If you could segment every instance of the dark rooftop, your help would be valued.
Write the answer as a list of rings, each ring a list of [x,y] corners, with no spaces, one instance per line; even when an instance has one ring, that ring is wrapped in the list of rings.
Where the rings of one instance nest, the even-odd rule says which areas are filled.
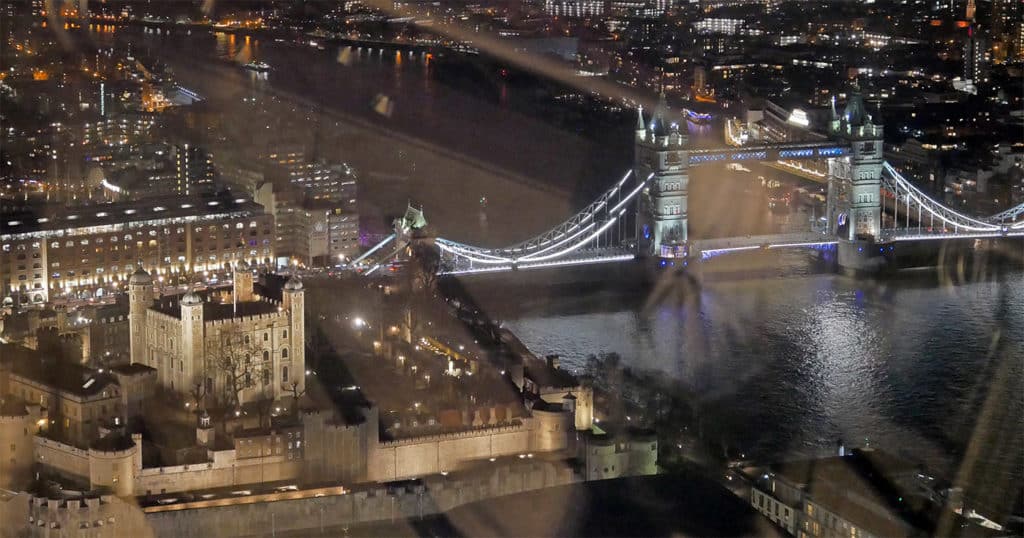
[[[12,373],[80,397],[88,397],[99,393],[112,384],[117,385],[116,379],[111,375],[68,361],[61,361],[28,348],[12,344],[0,344],[0,356],[5,361],[11,361]]]
[[[222,303],[218,301],[211,301],[211,292],[219,292],[223,290],[201,290],[196,292],[203,300],[203,316],[206,321],[227,319],[273,313],[278,311],[279,305],[264,301],[250,301],[237,303],[237,307],[231,303]],[[180,318],[181,312],[180,301],[184,294],[164,296],[156,300],[153,308],[161,313],[175,317]]]
[[[144,200],[78,206],[70,210],[62,204],[33,205],[9,209],[0,223],[0,234],[12,234],[114,224],[180,217],[226,215],[242,213],[263,214],[263,208],[243,194],[224,191],[216,194],[196,196],[169,196],[149,198]]]
[[[560,368],[553,368],[543,360],[535,359],[526,359],[524,366],[524,376],[530,379],[540,387],[568,388],[575,387],[580,385],[578,378],[571,373]]]
[[[97,439],[91,443],[90,448],[103,451],[120,451],[127,450],[135,446],[134,442],[129,436],[118,433],[112,433],[104,437]]]
[[[155,373],[157,369],[138,363],[132,363],[130,364],[120,364],[109,367],[110,371],[120,374],[129,376],[146,374],[151,373]]]
[[[24,403],[15,399],[7,399],[0,402],[0,416],[15,417],[26,416],[28,413]]]
[[[920,471],[919,465],[880,451],[856,449],[847,455],[782,463],[771,466],[772,473],[788,482],[803,487],[813,501],[873,534],[883,536],[905,535],[916,531],[934,535],[941,514],[941,507],[922,500],[908,484]]]

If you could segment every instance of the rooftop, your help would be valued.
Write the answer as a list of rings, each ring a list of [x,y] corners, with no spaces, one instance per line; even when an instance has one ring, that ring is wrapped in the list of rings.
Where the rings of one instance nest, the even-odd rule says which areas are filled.
[[[246,317],[279,312],[279,305],[265,301],[248,301],[235,304],[216,301],[211,300],[211,290],[193,291],[203,299],[203,312],[204,320],[210,321]],[[152,308],[158,312],[178,318],[181,314],[181,300],[185,293],[158,298]]]
[[[530,379],[540,387],[569,388],[580,386],[580,382],[577,377],[564,369],[553,367],[543,360],[527,359],[524,365],[524,376]]]
[[[0,402],[0,416],[13,417],[17,417],[26,416],[28,413],[26,406],[23,402],[13,399],[7,399]]]
[[[156,372],[156,369],[139,363],[132,363],[130,364],[120,364],[110,367],[110,371],[119,374],[131,376],[138,375],[142,375]]]
[[[16,234],[115,224],[173,218],[225,216],[242,212],[262,214],[263,208],[244,195],[224,191],[213,195],[193,196],[169,196],[149,198],[144,200],[79,206],[70,209],[61,204],[35,204],[5,211],[0,222],[0,235]]]
[[[12,373],[79,397],[89,397],[100,393],[110,385],[117,385],[116,379],[112,376],[72,362],[61,361],[28,348],[12,344],[0,344],[0,356],[5,361],[11,361]]]
[[[919,465],[880,451],[865,449],[854,449],[849,455],[789,462],[771,466],[772,472],[778,477],[807,491],[812,501],[875,535],[888,536],[905,535],[915,529],[931,534],[935,533],[940,513],[938,507],[922,501],[909,484],[920,471]]]

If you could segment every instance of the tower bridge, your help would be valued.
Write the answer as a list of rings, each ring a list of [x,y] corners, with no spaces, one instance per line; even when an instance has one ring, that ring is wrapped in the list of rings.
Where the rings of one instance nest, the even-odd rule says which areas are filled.
[[[441,274],[474,274],[625,261],[641,258],[656,259],[660,265],[682,265],[730,252],[756,249],[805,248],[836,248],[840,266],[857,270],[872,270],[884,262],[884,252],[897,242],[975,238],[1024,237],[1024,204],[988,217],[973,217],[953,210],[928,196],[883,159],[883,126],[879,117],[868,112],[860,95],[854,92],[841,114],[833,106],[827,136],[815,135],[816,140],[772,142],[716,148],[690,148],[686,134],[666,119],[663,103],[649,121],[639,109],[636,126],[634,167],[594,201],[553,228],[517,244],[498,248],[478,247],[438,236],[433,240],[442,253]],[[751,161],[794,163],[807,160],[827,162],[826,228],[813,232],[699,240],[691,240],[688,234],[689,168],[708,164]],[[396,220],[396,232],[355,261],[372,274],[391,258],[400,253],[412,238],[409,220],[422,220],[422,213]],[[895,227],[882,229],[882,213],[888,198]]]

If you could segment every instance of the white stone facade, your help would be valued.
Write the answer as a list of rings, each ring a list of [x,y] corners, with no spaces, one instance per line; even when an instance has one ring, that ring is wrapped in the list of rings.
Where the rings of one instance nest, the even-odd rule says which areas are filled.
[[[131,361],[156,368],[158,385],[185,394],[198,382],[204,383],[207,397],[231,399],[231,373],[219,363],[226,355],[239,364],[236,375],[240,377],[239,404],[267,397],[279,398],[291,395],[295,382],[300,393],[304,388],[305,378],[304,316],[304,293],[301,283],[294,279],[286,284],[279,302],[253,295],[252,276],[247,269],[236,270],[232,304],[223,304],[203,299],[191,292],[180,297],[153,302],[152,278],[140,271],[133,275],[129,286],[130,304]]]

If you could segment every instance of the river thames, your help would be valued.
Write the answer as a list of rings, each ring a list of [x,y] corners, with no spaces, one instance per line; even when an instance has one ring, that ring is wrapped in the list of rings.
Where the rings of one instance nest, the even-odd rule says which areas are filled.
[[[1024,478],[1024,277],[1019,271],[964,279],[937,278],[932,272],[908,273],[882,281],[862,280],[810,270],[798,254],[780,259],[780,270],[769,275],[708,279],[685,300],[643,308],[648,297],[608,291],[575,295],[539,296],[525,291],[517,303],[493,312],[536,354],[558,353],[568,367],[582,368],[588,355],[615,351],[633,368],[655,370],[680,379],[697,394],[701,405],[730,442],[757,458],[778,459],[830,453],[840,438],[849,446],[873,446],[905,455],[966,486],[970,497],[988,505],[1019,496]],[[319,51],[294,45],[248,43],[244,60],[256,56],[276,67],[267,79],[257,82],[318,101],[344,114],[378,122],[369,104],[378,93],[390,96],[398,105],[384,127],[572,192],[596,169],[628,166],[630,147],[606,151],[601,145],[630,132],[627,124],[616,134],[588,137],[510,110],[500,87],[492,97],[436,81],[422,61],[391,52],[360,51],[339,64],[340,48]],[[153,52],[165,47],[179,83],[205,91],[252,83],[255,74],[218,67],[219,80],[204,80],[204,72],[181,65],[183,53],[235,60],[245,49],[223,36],[135,36]],[[526,194],[512,202],[488,207],[490,222],[515,223],[536,232],[561,219],[529,212],[536,206]],[[506,189],[499,183],[486,188],[489,198],[502,197]],[[475,208],[471,219],[442,215],[451,225],[477,221]],[[464,184],[460,188],[479,198],[478,184]],[[551,208],[570,208],[578,202],[564,198]],[[704,207],[729,207],[727,196]],[[446,195],[423,188],[424,197]],[[301,70],[281,67],[304,61]],[[467,237],[480,231],[465,229]]]

